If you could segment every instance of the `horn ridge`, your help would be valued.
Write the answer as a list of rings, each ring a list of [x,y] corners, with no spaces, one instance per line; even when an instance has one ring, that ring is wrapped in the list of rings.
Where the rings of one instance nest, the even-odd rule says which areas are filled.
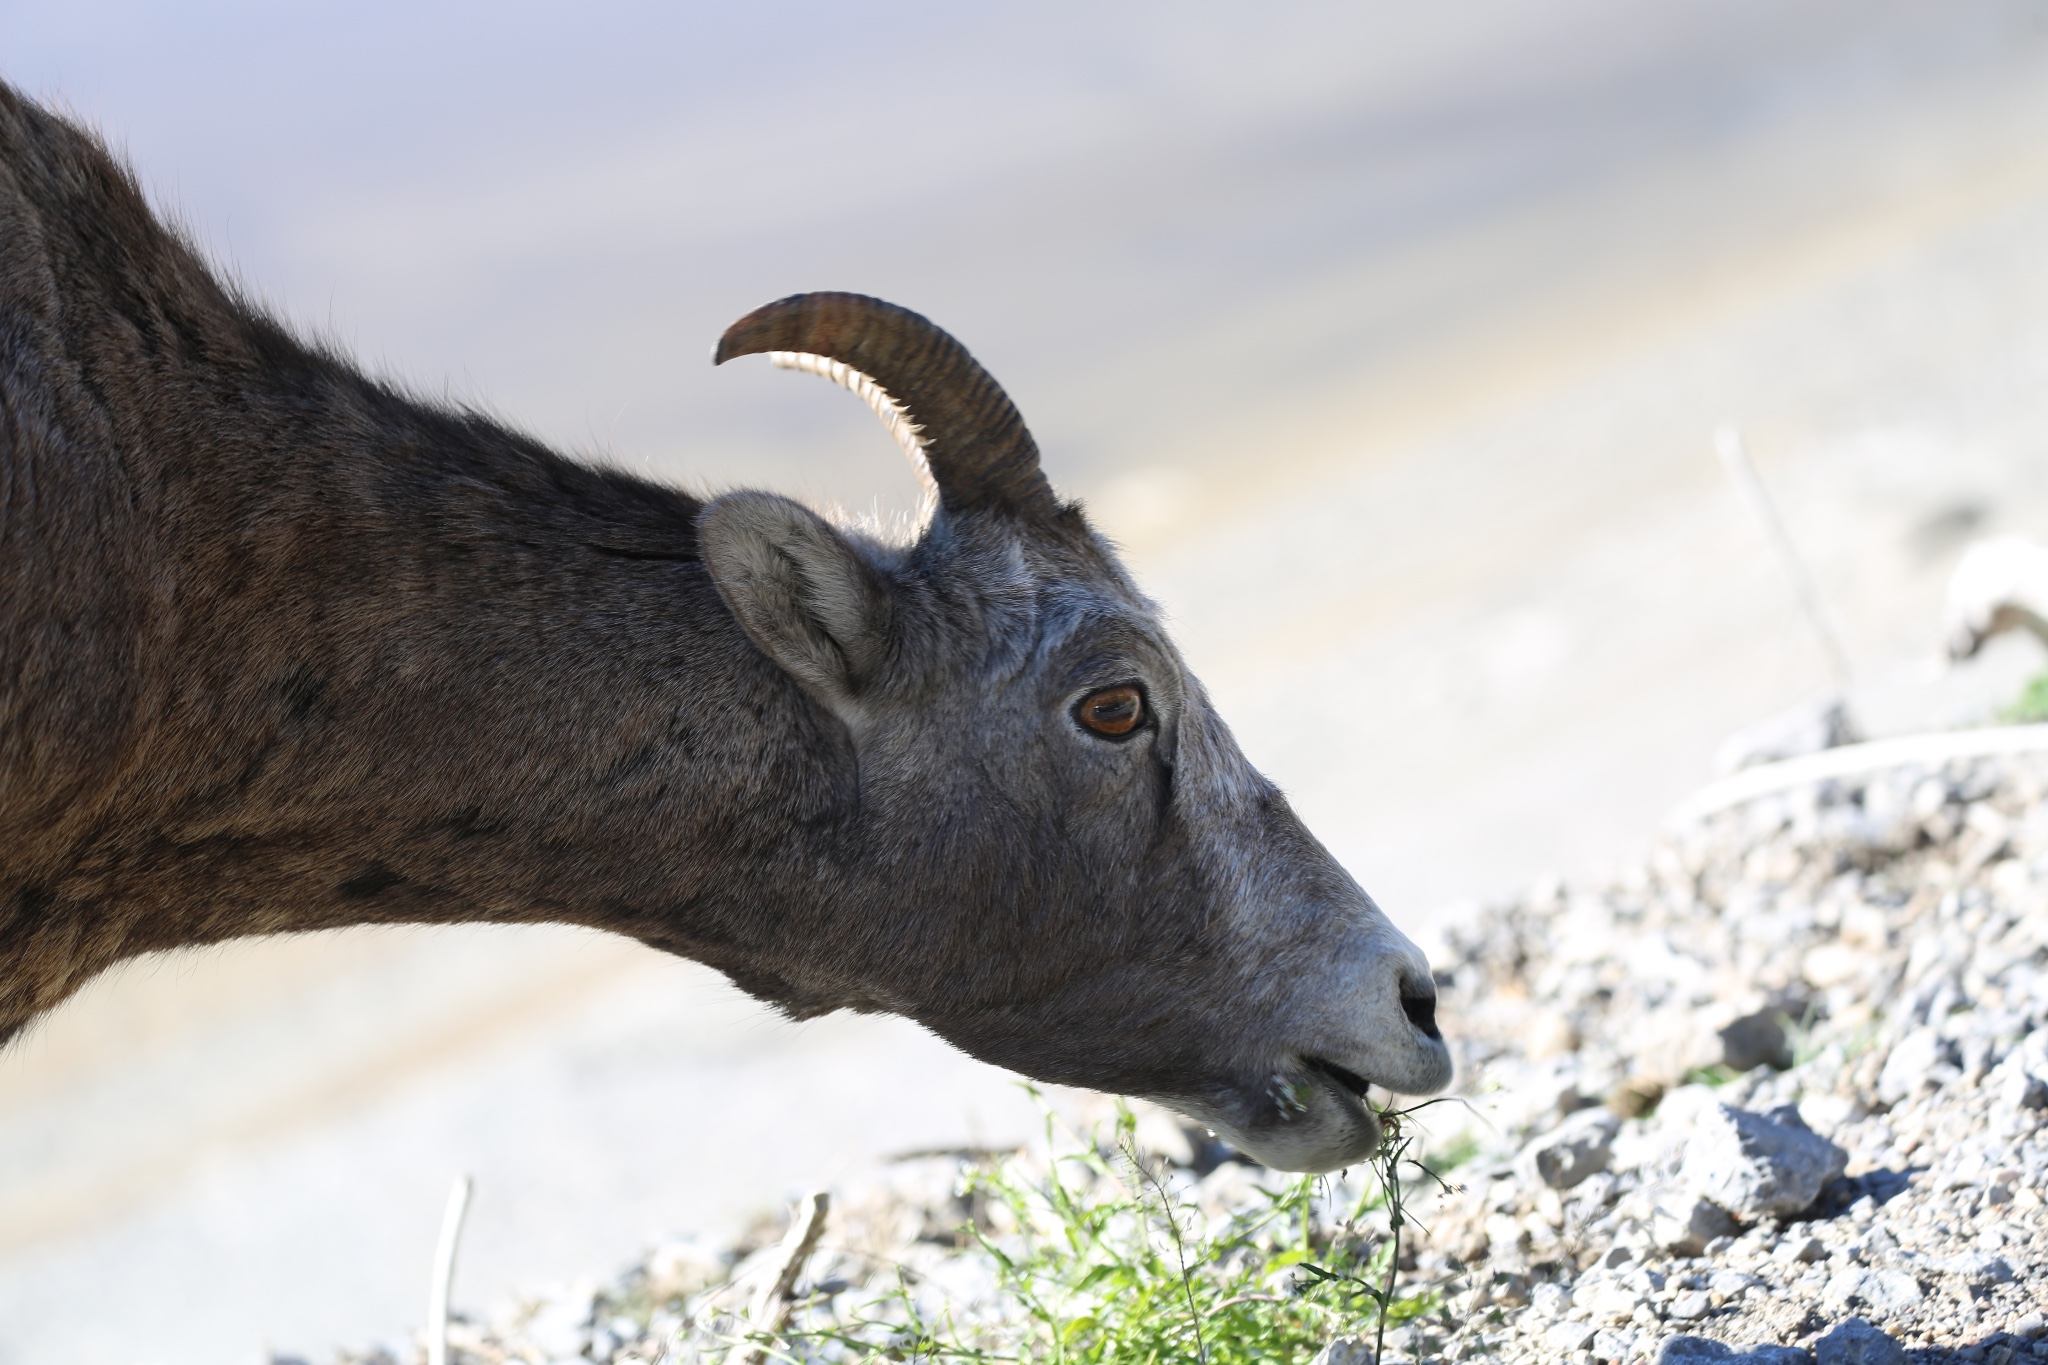
[[[1041,516],[1057,509],[1057,501],[1040,468],[1037,446],[1017,409],[1000,386],[956,339],[918,313],[879,299],[853,293],[819,292],[791,296],[754,310],[728,328],[714,352],[714,364],[757,352],[821,357],[837,366],[795,365],[837,380],[868,400],[906,449],[921,453],[946,511],[1007,510],[1020,515]]]

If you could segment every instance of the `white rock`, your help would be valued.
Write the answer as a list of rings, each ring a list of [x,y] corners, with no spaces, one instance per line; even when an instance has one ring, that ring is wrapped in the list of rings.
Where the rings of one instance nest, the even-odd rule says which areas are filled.
[[[2008,1064],[1999,1068],[1995,1093],[2000,1103],[2008,1109],[2034,1111],[2048,1109],[2048,1081],[2031,1073],[2022,1066]]]
[[[1374,1342],[1365,1336],[1353,1335],[1333,1339],[1312,1358],[1310,1365],[1373,1365]]]
[[[1900,1343],[1861,1318],[1852,1317],[1844,1321],[1816,1341],[1813,1350],[1817,1365],[1905,1365],[1906,1355]]]
[[[1892,1269],[1868,1269],[1852,1266],[1837,1272],[1827,1281],[1822,1297],[1825,1305],[1838,1309],[1861,1303],[1887,1314],[1902,1313],[1918,1307],[1924,1300],[1924,1292],[1916,1279],[1908,1272]]]
[[[1834,1311],[1839,1311],[1860,1298],[1863,1282],[1868,1272],[1861,1267],[1849,1266],[1833,1273],[1826,1281],[1821,1296],[1823,1305]]]
[[[1557,1127],[1530,1142],[1517,1159],[1518,1170],[1525,1181],[1558,1190],[1568,1190],[1607,1168],[1619,1124],[1618,1118],[1606,1109],[1587,1109],[1574,1114]]]
[[[1935,1088],[1960,1076],[1953,1045],[1932,1029],[1923,1027],[1907,1034],[1893,1046],[1878,1080],[1878,1095],[1885,1103],[1895,1105],[1919,1093],[1922,1089]]]
[[[1552,1324],[1545,1329],[1543,1338],[1547,1346],[1554,1351],[1572,1353],[1584,1350],[1592,1345],[1598,1333],[1590,1323],[1575,1321],[1561,1321]]]
[[[726,1262],[716,1249],[696,1239],[683,1239],[660,1244],[648,1256],[645,1266],[650,1292],[658,1299],[691,1296],[724,1279],[727,1269]]]
[[[1812,1357],[1805,1349],[1775,1344],[1759,1344],[1746,1347],[1730,1358],[1729,1365],[1812,1365]]]
[[[1661,1203],[1652,1222],[1652,1235],[1658,1246],[1680,1255],[1700,1255],[1710,1242],[1737,1231],[1737,1226],[1730,1214],[1711,1200],[1694,1196],[1678,1196]]]
[[[1673,1298],[1668,1310],[1669,1318],[1688,1321],[1704,1317],[1712,1308],[1709,1295],[1705,1291],[1694,1290],[1680,1293]]]
[[[1780,1242],[1771,1255],[1773,1260],[1785,1265],[1810,1264],[1826,1259],[1827,1253],[1826,1247],[1818,1238],[1808,1235],[1793,1235]]]
[[[1596,1361],[1607,1362],[1626,1362],[1639,1355],[1636,1333],[1628,1330],[1604,1329],[1595,1334],[1591,1346],[1592,1353]]]
[[[1698,1114],[1684,1148],[1682,1178],[1695,1192],[1741,1219],[1796,1213],[1812,1204],[1828,1181],[1841,1175],[1848,1159],[1845,1151],[1807,1127],[1794,1106],[1787,1105],[1762,1114],[1718,1104]]]
[[[1917,1280],[1905,1271],[1893,1269],[1877,1269],[1867,1273],[1861,1288],[1862,1297],[1874,1307],[1889,1313],[1901,1313],[1918,1307],[1924,1300],[1924,1292]]]
[[[1749,1289],[1763,1286],[1766,1282],[1758,1276],[1738,1271],[1724,1269],[1713,1272],[1709,1279],[1707,1287],[1711,1293],[1730,1299],[1740,1296]]]
[[[2010,1265],[2003,1257],[1971,1250],[1957,1255],[1930,1260],[1929,1267],[1939,1272],[1959,1277],[1973,1284],[1984,1285],[2010,1282],[2014,1276]]]
[[[595,1288],[591,1283],[580,1282],[548,1290],[535,1305],[522,1334],[546,1359],[571,1358],[583,1355],[589,1343]]]
[[[1607,1281],[1596,1284],[1589,1290],[1582,1284],[1575,1294],[1575,1299],[1581,1302],[1595,1318],[1624,1321],[1632,1317],[1637,1307],[1648,1301],[1645,1294],[1625,1283]]]

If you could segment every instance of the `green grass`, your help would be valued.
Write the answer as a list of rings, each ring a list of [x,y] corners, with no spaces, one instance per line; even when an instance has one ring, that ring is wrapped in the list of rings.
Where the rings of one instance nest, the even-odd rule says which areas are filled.
[[[1726,1085],[1736,1079],[1740,1074],[1724,1064],[1715,1063],[1707,1066],[1694,1068],[1686,1072],[1683,1078],[1683,1084],[1698,1084],[1716,1088]]]
[[[2048,722],[2048,669],[2031,678],[2019,696],[1999,713],[2000,719],[2008,723],[2025,724]]]
[[[988,1259],[1012,1312],[999,1321],[960,1321],[949,1311],[932,1315],[907,1279],[862,1322],[809,1322],[802,1313],[770,1359],[909,1360],[939,1362],[1042,1362],[1046,1365],[1301,1364],[1332,1338],[1427,1317],[1442,1308],[1435,1292],[1396,1295],[1394,1270],[1404,1227],[1402,1167],[1435,1178],[1413,1155],[1418,1138],[1403,1114],[1387,1115],[1388,1139],[1371,1163],[1371,1176],[1348,1208],[1331,1208],[1329,1182],[1297,1178],[1264,1193],[1250,1210],[1212,1224],[1175,1194],[1168,1172],[1143,1158],[1134,1142],[1135,1120],[1123,1110],[1112,1144],[1071,1144],[1048,1162],[1005,1159],[971,1173],[968,1183],[989,1214],[962,1233]]]

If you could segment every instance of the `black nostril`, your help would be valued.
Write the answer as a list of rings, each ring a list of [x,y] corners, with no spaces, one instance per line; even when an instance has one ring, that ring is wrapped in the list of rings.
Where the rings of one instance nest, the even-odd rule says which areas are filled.
[[[1436,994],[1409,994],[1404,992],[1401,997],[1401,1005],[1404,1013],[1413,1026],[1432,1039],[1441,1039],[1441,1034],[1435,1019]]]

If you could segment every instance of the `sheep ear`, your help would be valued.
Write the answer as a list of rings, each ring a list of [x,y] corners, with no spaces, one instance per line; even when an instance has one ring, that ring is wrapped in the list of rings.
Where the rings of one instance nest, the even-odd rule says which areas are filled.
[[[886,651],[892,604],[884,581],[835,527],[791,499],[761,492],[738,492],[711,501],[697,517],[698,550],[726,604],[755,643],[823,703],[837,711],[853,700],[878,669]]]

